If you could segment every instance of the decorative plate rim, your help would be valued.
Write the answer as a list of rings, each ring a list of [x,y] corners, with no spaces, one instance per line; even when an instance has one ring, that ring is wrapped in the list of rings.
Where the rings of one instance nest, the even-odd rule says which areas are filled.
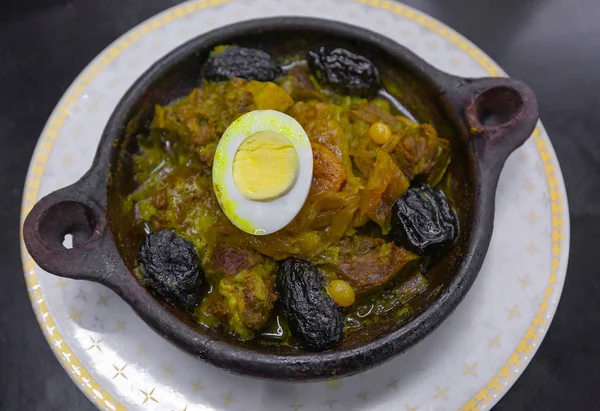
[[[537,313],[520,342],[501,368],[480,390],[459,409],[465,411],[477,409],[482,405],[493,405],[507,392],[529,363],[540,345],[554,316],[563,288],[569,253],[570,224],[566,191],[563,178],[557,158],[549,139],[543,139],[541,131],[543,127],[540,122],[532,134],[543,165],[549,194],[552,219],[551,226],[551,269],[544,296]],[[61,98],[48,120],[36,145],[28,170],[23,193],[20,224],[21,230],[24,219],[38,199],[38,192],[51,149],[71,107],[79,98],[96,76],[126,49],[147,34],[172,21],[204,9],[232,2],[237,0],[194,0],[177,5],[161,12],[136,26],[121,36],[96,56],[80,73]],[[40,327],[53,352],[67,373],[90,400],[100,409],[125,410],[127,409],[99,384],[81,363],[58,330],[45,302],[35,271],[36,264],[26,250],[21,231],[20,240],[23,268],[29,296]],[[434,32],[457,46],[482,67],[491,76],[506,76],[505,72],[490,58],[472,43],[454,30],[424,13],[396,1],[388,0],[344,0],[351,2],[360,3],[391,12],[413,21]]]

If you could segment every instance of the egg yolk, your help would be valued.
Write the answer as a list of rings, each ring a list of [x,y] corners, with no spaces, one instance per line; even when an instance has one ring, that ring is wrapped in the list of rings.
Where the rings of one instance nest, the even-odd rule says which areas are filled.
[[[243,196],[251,200],[260,201],[268,201],[279,197],[288,192],[293,186],[296,180],[299,166],[298,155],[292,144],[281,134],[271,131],[262,131],[247,137],[240,145],[234,157],[232,174],[234,183]]]

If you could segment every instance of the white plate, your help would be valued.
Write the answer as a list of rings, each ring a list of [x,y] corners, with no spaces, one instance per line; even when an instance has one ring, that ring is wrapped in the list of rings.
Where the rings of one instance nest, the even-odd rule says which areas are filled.
[[[31,300],[42,329],[57,357],[82,391],[101,409],[162,410],[378,410],[461,410],[489,409],[509,388],[530,361],[545,334],[558,303],[565,276],[569,244],[569,224],[566,195],[558,163],[543,126],[539,125],[531,139],[507,161],[498,188],[495,229],[488,255],[476,283],[453,315],[425,340],[405,354],[373,370],[336,382],[301,384],[267,382],[232,375],[190,358],[153,332],[112,291],[91,282],[66,280],[50,275],[36,266],[22,245],[25,274]],[[194,36],[223,25],[252,18],[280,15],[306,15],[339,20],[378,31],[398,41],[441,69],[464,76],[504,75],[495,63],[462,36],[428,16],[396,2],[381,0],[360,1],[348,0],[277,0],[233,1],[190,1],[162,13],[128,32],[99,55],[73,83],[52,114],[40,138],[28,174],[23,204],[23,217],[39,198],[78,179],[90,166],[101,132],[116,103],[138,76],[165,53]]]

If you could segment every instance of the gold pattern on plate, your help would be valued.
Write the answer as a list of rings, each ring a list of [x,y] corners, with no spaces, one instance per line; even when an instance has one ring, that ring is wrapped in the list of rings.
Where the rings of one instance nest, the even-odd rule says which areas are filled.
[[[61,162],[64,167],[66,167],[71,166],[73,163],[73,159],[71,155],[69,154],[65,156],[61,159]]]
[[[518,306],[517,305],[513,305],[515,306],[511,308],[507,308],[506,311],[508,311],[509,317],[508,315],[508,319],[509,321],[515,317],[521,317],[521,316],[518,310]]]
[[[477,373],[475,369],[476,365],[477,367],[477,362],[475,362],[471,364],[470,365],[465,362],[463,364],[465,368],[463,375],[468,375],[470,374],[476,377],[477,377]]]
[[[518,157],[521,163],[526,163],[528,158],[527,153],[523,150],[519,150]]]
[[[532,257],[538,251],[537,248],[534,243],[530,243],[525,249]]]
[[[418,411],[418,407],[410,407],[409,405],[405,404],[404,403],[405,409],[407,411]]]
[[[363,401],[367,401],[367,399],[368,393],[367,393],[363,391],[363,392],[360,393],[356,395],[357,398],[361,398]]]
[[[100,352],[102,352],[100,345],[103,340],[103,338],[100,338],[100,339],[96,341],[93,337],[90,336],[89,338],[90,338],[92,344],[85,350],[88,351],[94,348],[95,348]]]
[[[449,387],[444,387],[442,388],[438,386],[436,386],[436,389],[437,393],[432,397],[435,399],[442,398],[447,401],[448,400],[447,393],[448,389],[449,391]]]
[[[109,297],[105,296],[101,294],[100,294],[98,299],[96,303],[98,305],[103,305],[107,307],[108,307],[108,303]]]
[[[126,321],[118,320],[116,320],[116,326],[114,330],[115,332],[118,331],[123,330],[121,331],[126,331]]]
[[[77,324],[81,324],[81,316],[83,315],[84,311],[82,310],[79,311],[77,310],[73,307],[71,307],[71,313],[67,318],[67,319],[71,319],[77,323]]]
[[[521,289],[523,290],[528,286],[532,284],[532,282],[529,275],[527,274],[523,277],[519,278],[519,280],[521,284]]]
[[[380,18],[376,20],[376,23],[378,27],[385,27],[387,24],[388,23],[384,20]]]
[[[519,373],[518,372],[521,368],[523,364],[523,359],[521,354],[517,352],[514,352],[509,359],[508,363],[515,373]]]
[[[58,278],[58,279],[54,285],[54,288],[60,288],[62,293],[64,293],[67,285],[70,284],[68,283],[70,282],[63,278]]]
[[[228,406],[231,402],[235,402],[235,398],[231,395],[231,392],[226,393],[228,394],[222,394],[221,397],[222,397],[224,401],[225,407],[229,407]]]
[[[535,188],[535,186],[528,180],[527,179],[523,187],[531,194]]]
[[[113,364],[113,368],[114,368],[116,372],[112,378],[113,379],[114,379],[120,376],[128,380],[128,378],[124,373],[124,371],[128,364],[123,365],[121,368],[120,368]]]
[[[538,221],[540,217],[536,214],[534,210],[532,209],[529,214],[528,216],[529,222],[530,220],[531,225],[533,225]]]
[[[163,376],[170,375],[175,375],[175,371],[169,366],[167,365],[161,365],[161,369],[163,370]]]
[[[495,347],[500,348],[501,348],[500,341],[499,343],[500,334],[488,339],[489,343],[488,345],[488,349],[491,349]]]
[[[341,380],[329,380],[331,381],[326,381],[325,383],[328,387],[328,388],[336,390],[337,389],[341,386]]]
[[[204,390],[205,388],[206,387],[202,386],[200,382],[195,382],[193,381],[189,383],[191,384],[193,388],[193,392],[195,393],[200,390]]]
[[[156,403],[160,403],[159,402],[154,396],[155,387],[154,387],[149,391],[145,391],[140,389],[139,391],[144,395],[144,399],[143,400],[142,405],[147,403],[148,401],[152,401]]]
[[[139,355],[144,355],[147,351],[146,346],[145,348],[142,344],[138,344],[137,347],[136,355],[141,356]]]

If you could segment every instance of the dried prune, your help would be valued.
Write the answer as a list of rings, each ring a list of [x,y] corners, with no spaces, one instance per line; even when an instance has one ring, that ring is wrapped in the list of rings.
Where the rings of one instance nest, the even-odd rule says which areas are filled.
[[[420,255],[441,251],[450,245],[458,233],[458,218],[450,206],[443,192],[424,185],[417,187],[413,187],[406,191],[395,203],[392,208],[392,224],[391,233],[397,245],[401,245]]]
[[[222,81],[236,77],[251,80],[256,80],[265,82],[274,80],[282,75],[283,71],[279,65],[273,60],[269,54],[260,50],[235,46],[228,46],[218,51],[209,57],[204,66],[204,74],[206,79],[214,81]]]
[[[343,94],[352,95],[362,97],[373,97],[381,87],[380,82],[380,76],[377,67],[369,60],[363,56],[354,53],[344,48],[330,48],[322,46],[317,49],[309,51],[307,55],[307,62],[312,72],[320,83],[328,84],[337,91]]]
[[[306,349],[322,351],[331,348],[341,340],[343,333],[344,315],[342,311],[328,294],[325,288],[324,279],[320,271],[313,265],[307,261],[296,258],[288,258],[279,262],[276,286],[283,313],[293,336]]]
[[[172,304],[188,309],[193,307],[198,302],[198,290],[202,281],[203,273],[200,267],[199,260],[193,245],[170,230],[160,230],[147,235],[142,242],[138,251],[138,260],[145,278],[153,290]]]

